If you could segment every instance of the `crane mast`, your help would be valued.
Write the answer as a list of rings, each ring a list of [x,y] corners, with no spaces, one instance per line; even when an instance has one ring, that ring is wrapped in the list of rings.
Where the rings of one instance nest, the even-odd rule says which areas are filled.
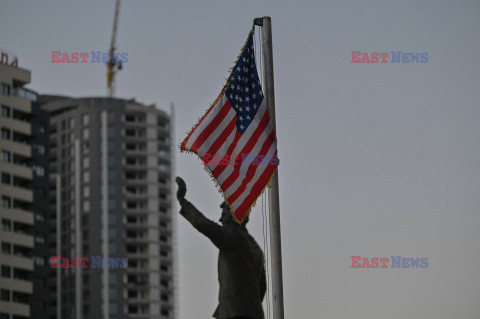
[[[113,28],[111,41],[109,55],[110,53],[110,58],[107,64],[107,88],[109,97],[113,97],[115,89],[115,76],[116,72],[122,68],[121,62],[115,58],[115,48],[117,28],[118,24],[118,20],[120,4],[120,0],[116,0]]]

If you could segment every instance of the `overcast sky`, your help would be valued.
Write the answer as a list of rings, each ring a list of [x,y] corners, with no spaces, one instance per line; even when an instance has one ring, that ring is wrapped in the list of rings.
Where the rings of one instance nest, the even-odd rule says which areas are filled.
[[[411,1],[161,1],[122,1],[117,41],[118,52],[128,52],[128,61],[117,75],[117,96],[156,105],[167,110],[172,101],[176,107],[176,142],[180,142],[219,93],[255,18],[267,15],[272,16],[279,158],[281,162],[279,172],[286,318],[377,318],[474,319],[480,317],[480,151],[480,1]],[[59,94],[77,97],[106,95],[106,69],[104,64],[51,64],[51,51],[75,52],[108,51],[113,19],[114,1],[0,1],[0,47],[17,53],[20,67],[33,71],[30,88],[44,94]],[[215,247],[180,217],[179,226],[180,318],[209,318],[215,309],[218,291]],[[187,181],[187,198],[211,219],[219,219],[221,197],[195,155],[177,153],[177,173]],[[351,269],[351,256],[374,257],[428,257],[428,267],[424,269]],[[428,62],[412,64],[379,64],[352,64],[351,50],[366,52],[428,52]],[[250,230],[263,248],[261,203],[252,212]]]

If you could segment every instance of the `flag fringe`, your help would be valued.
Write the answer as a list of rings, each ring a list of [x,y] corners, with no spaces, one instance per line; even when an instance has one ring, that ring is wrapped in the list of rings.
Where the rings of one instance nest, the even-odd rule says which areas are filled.
[[[203,116],[198,119],[196,124],[189,130],[186,136],[182,142],[178,145],[181,153],[188,153],[197,155],[198,158],[203,161],[200,155],[196,152],[191,151],[185,147],[187,141],[190,136],[193,132],[200,124],[223,95],[229,84],[233,75],[233,71],[237,64],[247,44],[251,34],[254,32],[254,25],[249,33],[245,42],[241,49],[239,54],[233,66],[229,70],[230,74],[227,80],[220,93],[215,100],[209,107],[206,111]],[[275,169],[268,182],[253,202],[246,213],[241,220],[237,219],[232,208],[228,200],[219,183],[207,166],[203,164],[203,169],[207,172],[211,179],[214,183],[217,190],[222,196],[227,204],[229,205],[230,211],[233,218],[237,223],[242,224],[245,219],[249,216],[252,209],[255,205],[258,198],[264,192],[266,188],[270,186],[271,181],[277,173],[279,161]]]

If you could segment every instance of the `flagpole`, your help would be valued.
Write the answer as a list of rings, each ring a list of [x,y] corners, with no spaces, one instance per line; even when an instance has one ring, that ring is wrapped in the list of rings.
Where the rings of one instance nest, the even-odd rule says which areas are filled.
[[[269,189],[269,206],[271,265],[272,290],[273,294],[272,298],[273,314],[274,319],[284,319],[283,292],[282,262],[281,249],[281,239],[280,216],[279,197],[278,174],[278,167],[277,173],[272,180]],[[275,109],[274,86],[273,57],[271,21],[271,17],[254,18],[254,24],[262,27],[262,45],[264,72],[264,91],[266,102],[276,132]]]

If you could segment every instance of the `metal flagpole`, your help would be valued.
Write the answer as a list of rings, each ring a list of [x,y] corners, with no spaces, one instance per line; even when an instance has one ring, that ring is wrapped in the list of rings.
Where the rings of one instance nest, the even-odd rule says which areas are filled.
[[[280,217],[279,197],[278,174],[278,167],[277,173],[271,182],[269,190],[269,212],[271,259],[272,281],[272,287],[273,319],[284,319],[283,294],[282,261],[281,252],[281,240]],[[262,45],[264,68],[264,91],[266,102],[276,132],[275,109],[274,86],[273,59],[271,21],[271,17],[254,18],[254,24],[262,27]]]

